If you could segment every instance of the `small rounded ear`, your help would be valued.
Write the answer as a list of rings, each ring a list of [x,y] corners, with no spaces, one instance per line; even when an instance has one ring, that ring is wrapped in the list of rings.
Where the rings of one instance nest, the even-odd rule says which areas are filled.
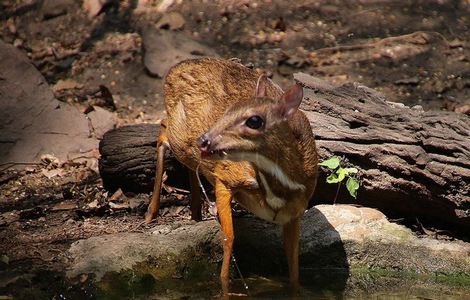
[[[266,96],[266,90],[268,83],[268,79],[266,75],[264,74],[258,78],[258,79],[256,87],[255,96],[257,98],[267,97]]]
[[[301,85],[300,84],[296,84],[291,87],[281,96],[280,105],[280,109],[281,117],[285,119],[286,119],[291,115],[298,109],[303,98],[303,89]]]

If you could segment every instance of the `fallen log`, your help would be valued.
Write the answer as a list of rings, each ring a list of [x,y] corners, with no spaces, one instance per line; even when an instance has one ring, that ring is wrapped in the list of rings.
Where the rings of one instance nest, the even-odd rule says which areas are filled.
[[[152,191],[154,182],[156,162],[156,146],[158,134],[160,126],[156,124],[142,124],[138,125],[125,126],[109,131],[105,133],[99,145],[100,156],[99,165],[100,174],[103,180],[103,184],[106,189],[113,192],[120,188],[125,192],[142,193],[148,193]],[[173,186],[188,189],[189,183],[186,169],[173,156],[170,151],[166,151],[164,163],[167,179],[166,183]]]
[[[339,191],[337,203],[353,203],[378,208],[392,218],[407,218],[439,228],[456,229],[463,232],[470,227],[470,121],[468,116],[442,111],[425,111],[420,107],[411,108],[399,103],[388,102],[383,95],[367,87],[352,83],[335,86],[305,74],[299,73],[294,76],[296,81],[304,86],[304,100],[301,107],[309,119],[316,138],[321,159],[326,159],[334,155],[344,157],[347,162],[359,169],[361,185],[356,199],[352,198],[343,186]],[[100,144],[100,171],[106,188],[129,190],[136,192],[150,192],[152,187],[155,167],[155,149],[158,125],[137,125],[119,128],[106,134]],[[312,204],[331,203],[337,192],[337,185],[326,184],[326,173],[321,172]],[[185,169],[168,152],[165,159],[168,178],[173,180],[172,184],[187,186]]]

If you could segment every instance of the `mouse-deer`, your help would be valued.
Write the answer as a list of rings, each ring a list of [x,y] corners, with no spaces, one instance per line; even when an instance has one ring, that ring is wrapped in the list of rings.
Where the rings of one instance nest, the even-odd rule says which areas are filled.
[[[261,218],[282,225],[284,244],[288,262],[291,285],[296,288],[298,284],[298,265],[300,220],[306,209],[315,188],[318,158],[313,134],[307,117],[298,109],[303,97],[302,87],[296,84],[284,92],[264,75],[235,62],[210,58],[183,61],[171,68],[166,78],[164,87],[167,117],[162,123],[157,145],[157,169],[154,192],[146,217],[148,223],[158,214],[163,169],[163,156],[166,148],[170,147],[177,159],[189,168],[192,198],[190,205],[193,219],[201,220],[201,196],[195,171],[197,167],[211,184],[215,187],[216,205],[221,226],[225,237],[223,243],[224,257],[220,276],[224,293],[228,294],[229,278],[229,268],[234,238],[231,208],[231,201],[235,200],[244,208]]]

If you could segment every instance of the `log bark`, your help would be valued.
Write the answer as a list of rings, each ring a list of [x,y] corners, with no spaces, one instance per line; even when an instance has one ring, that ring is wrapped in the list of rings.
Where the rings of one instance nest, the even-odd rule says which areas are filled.
[[[392,218],[407,218],[440,228],[457,229],[462,232],[470,227],[470,121],[468,116],[442,111],[424,111],[419,107],[410,108],[399,103],[388,102],[385,96],[367,87],[351,83],[335,86],[305,74],[299,73],[294,76],[296,81],[304,86],[304,100],[301,108],[309,119],[316,138],[321,160],[335,155],[343,157],[345,162],[358,168],[361,184],[357,199],[352,198],[342,185],[337,199],[337,203],[353,203],[378,208]],[[155,142],[158,130],[157,125],[137,125],[117,129],[105,135],[100,146],[101,155],[100,170],[106,187],[114,189],[118,187],[145,192],[151,191],[155,166]],[[312,204],[331,203],[335,197],[337,186],[325,183],[326,173],[321,171]],[[168,154],[165,161],[169,178],[176,176],[183,179],[187,177],[180,165]],[[183,185],[188,184],[177,179],[177,184]]]
[[[469,194],[470,170],[470,122],[467,116],[449,112],[437,111],[424,111],[419,107],[410,108],[398,103],[387,102],[384,95],[359,84],[347,84],[337,87],[305,74],[299,73],[293,77],[305,87],[305,96],[302,107],[309,119],[316,138],[321,157],[325,158],[334,155],[346,157],[351,164],[359,168],[362,181],[357,200],[348,197],[344,188],[340,198],[341,202],[355,203],[379,208],[390,216],[418,218],[422,222],[438,225],[456,225],[463,229],[470,227],[470,198]],[[324,201],[333,197],[336,188],[325,183],[323,172],[320,179],[314,199]]]
[[[125,192],[140,193],[148,193],[152,191],[154,182],[156,163],[156,144],[160,126],[156,124],[142,124],[126,126],[111,130],[105,133],[99,145],[100,156],[99,165],[100,174],[103,180],[104,188],[113,192],[120,188]],[[167,179],[166,184],[173,186],[186,189],[190,188],[187,171],[175,158],[170,151],[166,151],[164,163]]]

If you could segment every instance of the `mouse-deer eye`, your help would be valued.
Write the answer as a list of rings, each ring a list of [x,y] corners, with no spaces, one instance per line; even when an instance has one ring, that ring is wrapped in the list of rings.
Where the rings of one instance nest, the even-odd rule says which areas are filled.
[[[245,124],[248,127],[255,130],[259,129],[264,125],[264,121],[263,118],[257,115],[255,115],[246,119]]]

